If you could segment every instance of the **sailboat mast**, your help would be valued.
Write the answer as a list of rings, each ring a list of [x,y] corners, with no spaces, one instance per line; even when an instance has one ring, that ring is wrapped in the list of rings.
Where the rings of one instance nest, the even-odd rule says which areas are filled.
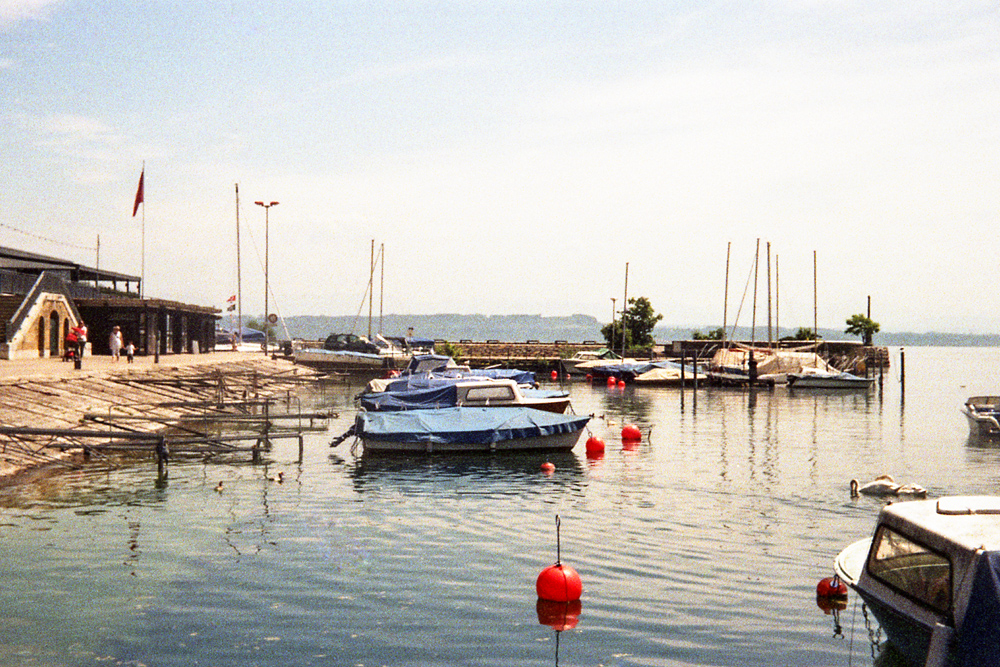
[[[813,254],[814,264],[814,336],[815,354],[818,363],[818,353],[819,343],[818,339],[817,296],[818,289],[817,272],[817,252],[815,249]]]
[[[379,251],[381,272],[380,281],[380,300],[379,323],[379,331],[380,335],[384,335],[383,324],[383,314],[384,292],[384,262],[385,258],[384,251],[384,242],[380,246],[380,253]]]
[[[758,279],[759,257],[759,237],[756,242],[756,247],[754,265],[754,285],[753,298],[752,315],[751,338],[751,347],[755,344],[756,307],[757,303]]]
[[[728,287],[730,264],[731,241],[727,243],[727,249],[725,275],[724,296],[724,309],[722,331],[722,336],[723,346],[725,346],[725,342],[727,339],[727,319],[728,297]]]
[[[369,341],[372,339],[372,321],[373,299],[373,291],[372,287],[375,264],[374,249],[376,240],[372,239],[371,244],[370,271],[369,284],[369,304],[368,325],[367,334]]]
[[[238,182],[235,186],[236,216],[236,244],[237,276],[237,306],[238,312],[236,332],[237,344],[242,344],[242,306],[241,283],[240,228],[239,209],[239,201]]]
[[[779,320],[780,307],[779,272],[779,258],[778,254],[775,254],[775,335],[780,341],[780,331]]]
[[[623,300],[622,334],[622,359],[625,359],[626,339],[625,333],[626,331],[626,326],[625,315],[627,311],[627,307],[628,273],[629,263],[626,261],[625,270],[624,295]]]
[[[767,301],[768,305],[767,309],[768,321],[768,346],[769,348],[773,347],[772,316],[771,297],[771,261],[770,242],[767,242],[766,246],[767,258]]]

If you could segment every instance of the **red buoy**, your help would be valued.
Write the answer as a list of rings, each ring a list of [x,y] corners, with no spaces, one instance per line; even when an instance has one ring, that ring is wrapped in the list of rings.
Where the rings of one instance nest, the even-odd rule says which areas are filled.
[[[816,590],[817,597],[831,599],[846,599],[848,595],[847,585],[836,576],[821,579],[818,583]]]
[[[601,455],[605,452],[605,444],[603,440],[594,436],[590,436],[586,442],[586,453],[588,457],[594,457]]]
[[[609,376],[607,380],[607,386],[609,387],[615,387],[617,382],[615,377],[613,376]]]
[[[538,597],[543,600],[558,602],[567,602],[578,600],[582,593],[582,583],[579,575],[574,568],[561,563],[557,563],[544,569],[539,575],[536,581],[536,589]]]
[[[617,388],[620,389],[624,389],[626,386],[626,382],[623,380],[619,380],[617,383]]]
[[[555,471],[555,465],[550,462],[543,462],[540,467],[543,472],[549,474]]]
[[[593,375],[589,373],[587,374],[586,375],[586,381],[591,382],[593,381]]]
[[[553,380],[554,381],[558,379],[558,373],[556,370],[552,370],[550,376],[552,381]]]
[[[641,432],[638,427],[633,424],[628,424],[622,427],[621,436],[623,441],[640,441],[642,437]]]

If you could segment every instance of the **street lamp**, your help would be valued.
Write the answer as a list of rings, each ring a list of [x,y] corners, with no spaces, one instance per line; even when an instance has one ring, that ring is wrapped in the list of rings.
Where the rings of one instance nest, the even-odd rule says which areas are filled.
[[[616,297],[611,297],[612,307],[612,320],[611,327],[612,325],[611,334],[609,340],[611,349],[614,350],[615,333],[616,313],[615,307],[616,301]]]
[[[268,319],[269,315],[268,308],[268,296],[269,290],[268,267],[269,227],[269,208],[279,204],[279,202],[273,201],[266,203],[262,201],[256,201],[255,204],[264,207],[265,211],[265,287],[264,314],[264,329],[265,339],[263,351],[266,356],[268,352],[269,337],[268,328]]]

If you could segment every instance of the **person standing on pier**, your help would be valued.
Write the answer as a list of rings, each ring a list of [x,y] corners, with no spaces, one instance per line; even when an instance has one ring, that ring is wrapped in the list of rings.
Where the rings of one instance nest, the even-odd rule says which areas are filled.
[[[72,331],[76,334],[77,352],[77,358],[82,359],[87,342],[88,329],[84,321],[81,320],[78,326],[73,328]]]
[[[123,346],[123,341],[120,327],[116,325],[113,328],[109,341],[113,363],[119,361],[120,357],[120,352]]]
[[[130,340],[125,347],[126,354],[128,363],[134,363],[134,358],[135,346]]]

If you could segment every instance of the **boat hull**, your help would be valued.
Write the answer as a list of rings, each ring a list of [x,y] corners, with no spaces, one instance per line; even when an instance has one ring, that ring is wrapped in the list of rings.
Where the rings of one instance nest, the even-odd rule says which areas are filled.
[[[984,437],[995,437],[1000,436],[1000,397],[990,396],[976,396],[969,399],[961,410],[969,423],[970,435]]]
[[[430,453],[443,453],[542,450],[570,450],[578,443],[590,416],[562,415],[520,407],[470,408],[466,406],[436,410],[419,410],[367,413],[359,413],[355,425],[355,433],[362,441],[367,452]]]

